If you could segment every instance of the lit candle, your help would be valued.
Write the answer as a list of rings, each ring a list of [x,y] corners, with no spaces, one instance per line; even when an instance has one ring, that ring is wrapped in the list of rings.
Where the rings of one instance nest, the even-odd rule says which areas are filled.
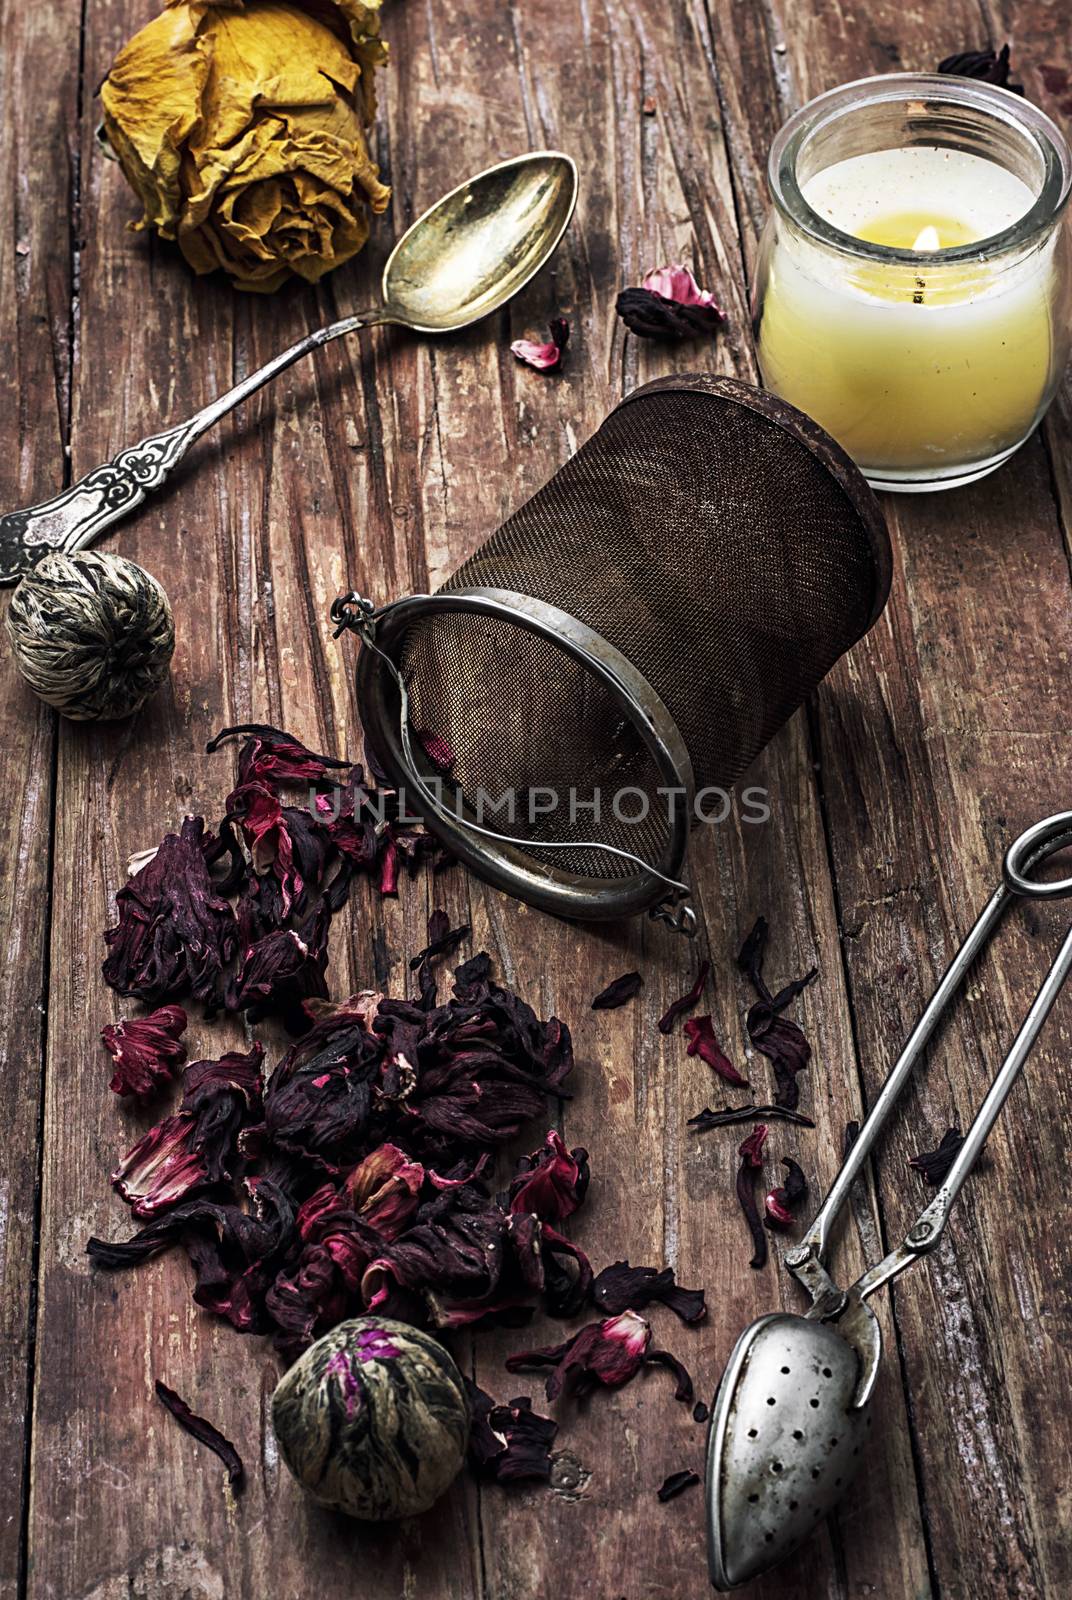
[[[960,80],[895,75],[847,87],[810,104],[782,131],[771,155],[771,183],[776,205],[762,247],[754,302],[759,359],[765,384],[824,425],[879,487],[928,488],[972,480],[999,465],[1029,435],[1051,399],[1067,359],[1069,335],[1068,247],[1060,224],[1068,193],[1070,160],[1063,138],[1050,120],[1001,89]]]

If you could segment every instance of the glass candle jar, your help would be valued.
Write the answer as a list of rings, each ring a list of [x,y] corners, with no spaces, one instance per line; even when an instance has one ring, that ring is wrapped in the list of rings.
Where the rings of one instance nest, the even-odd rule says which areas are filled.
[[[777,134],[768,162],[773,208],[761,240],[752,313],[764,385],[815,418],[842,444],[874,487],[917,492],[968,483],[1000,466],[1030,434],[1051,402],[1066,365],[1072,322],[1072,269],[1065,217],[1072,167],[1066,139],[1046,115],[1006,89],[941,75],[894,74],[848,84],[811,101]]]

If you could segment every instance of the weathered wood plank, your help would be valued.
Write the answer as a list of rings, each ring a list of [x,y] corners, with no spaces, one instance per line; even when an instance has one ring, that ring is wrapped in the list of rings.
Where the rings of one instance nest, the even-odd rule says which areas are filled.
[[[176,490],[122,530],[114,544],[158,574],[173,600],[179,635],[171,687],[129,727],[63,730],[60,757],[44,1188],[30,1590],[36,1596],[184,1595],[351,1593],[358,1578],[369,1593],[433,1592],[466,1600],[479,1589],[474,1492],[461,1493],[430,1520],[400,1532],[367,1530],[320,1513],[306,1502],[279,1463],[266,1418],[277,1365],[269,1351],[207,1321],[190,1303],[186,1270],[175,1257],[131,1278],[110,1280],[91,1273],[83,1251],[88,1233],[122,1234],[130,1224],[107,1186],[107,1171],[143,1121],[123,1113],[109,1094],[97,1033],[103,1020],[131,1009],[106,992],[99,977],[100,939],[130,849],[153,841],[193,806],[218,811],[232,780],[231,761],[202,755],[206,738],[224,722],[266,717],[293,726],[315,744],[342,743],[324,673],[345,701],[344,671],[321,623],[350,566],[330,484],[317,386],[350,378],[349,359],[302,371],[206,442]],[[135,202],[92,145],[93,106],[88,106],[81,134],[88,177],[80,361],[76,377],[74,455],[79,472],[168,417],[183,416],[329,312],[325,298],[291,293],[269,302],[241,300],[220,283],[194,283],[176,253],[123,232]],[[250,1488],[236,1506],[221,1491],[221,1473],[165,1417],[150,1393],[155,1376],[162,1376],[238,1441],[249,1464]],[[91,6],[86,82],[99,82],[116,47],[145,17],[140,4]],[[228,1043],[226,1030],[191,1019],[191,1048],[210,1055]],[[379,930],[387,947],[411,948],[424,926],[423,910],[410,901],[408,933]],[[343,939],[332,970],[339,993],[351,987]],[[364,261],[349,281],[367,300],[375,278]],[[356,964],[367,977],[372,953],[367,935]]]
[[[116,541],[162,577],[188,626],[170,694],[130,731],[65,731],[61,752],[44,1239],[32,1588],[39,1595],[146,1593],[351,1592],[510,1596],[563,1591],[564,1576],[583,1571],[595,1593],[705,1594],[699,1494],[662,1509],[651,1498],[665,1471],[701,1460],[701,1434],[652,1377],[564,1422],[556,1494],[460,1490],[432,1520],[372,1535],[308,1512],[276,1466],[257,1406],[272,1384],[272,1359],[193,1312],[177,1262],[102,1287],[80,1257],[85,1232],[121,1226],[103,1179],[122,1137],[94,1040],[110,1002],[96,979],[97,936],[129,845],[148,842],[194,798],[219,804],[229,775],[196,753],[220,719],[265,715],[338,747],[355,738],[348,655],[328,645],[322,619],[334,591],[351,582],[381,597],[441,579],[501,515],[542,481],[633,382],[694,361],[749,372],[735,211],[750,253],[766,134],[793,96],[894,61],[921,65],[961,42],[970,18],[919,19],[874,6],[863,20],[827,10],[746,18],[716,9],[714,46],[702,8],[577,7],[472,14],[458,6],[395,9],[388,27],[397,48],[383,129],[399,194],[396,228],[469,169],[535,142],[560,143],[583,158],[584,204],[555,274],[539,280],[498,324],[431,348],[385,332],[296,371],[202,452],[200,471]],[[1021,621],[1025,578],[1055,640],[1068,632],[1056,526],[1037,454],[954,505],[894,507],[903,552],[890,619],[818,701],[838,899],[834,900],[806,730],[798,719],[752,775],[775,795],[775,827],[700,840],[693,864],[717,971],[716,1026],[738,1055],[745,994],[728,966],[739,936],[759,909],[776,921],[772,969],[790,974],[819,959],[823,981],[801,1007],[817,1049],[807,1094],[821,1124],[810,1150],[820,1186],[832,1175],[843,1120],[859,1108],[852,1031],[839,962],[838,903],[860,1037],[896,1041],[992,874],[1003,836],[1033,813],[1058,766],[1056,674],[1035,672]],[[712,1096],[706,1070],[652,1039],[652,1025],[689,965],[667,934],[638,927],[595,935],[557,925],[455,876],[439,886],[524,992],[577,1025],[579,1072],[564,1131],[590,1147],[597,1179],[577,1233],[597,1259],[674,1260],[684,1281],[708,1285],[713,1314],[699,1335],[658,1317],[658,1337],[685,1357],[709,1391],[738,1328],[788,1293],[773,1273],[750,1274],[740,1220],[727,1200],[735,1138],[685,1138],[683,1117]],[[1058,1530],[1036,1510],[1057,1474],[1058,1430],[1030,1391],[1066,1397],[1054,1245],[1040,1229],[1041,1266],[1018,1236],[1009,1277],[983,1282],[985,1241],[1008,1238],[1009,1182],[962,1215],[946,1256],[898,1295],[941,1592],[1029,1592],[1066,1574]],[[75,441],[78,471],[166,413],[179,415],[312,322],[368,298],[388,239],[317,293],[243,302],[217,284],[192,284],[174,256],[119,234],[132,202],[86,148],[92,186]],[[929,1592],[890,1318],[876,1458],[836,1524],[788,1574],[754,1587],[757,1597]],[[1026,971],[1047,947],[1041,923],[1035,938],[1013,935],[1002,979],[972,1001],[968,1026],[949,1032],[972,1071],[941,1058],[883,1165],[891,1227],[910,1209],[899,1161],[956,1104],[964,1109],[1031,986]],[[666,353],[625,340],[611,313],[616,288],[665,255],[690,257],[730,307],[733,333],[715,351]],[[188,1443],[153,1416],[148,1379],[159,1370],[247,1445],[254,1483],[234,1513]],[[375,918],[358,902],[334,970],[338,991],[376,966],[398,986],[429,901],[424,885]],[[505,344],[563,308],[575,317],[570,367],[560,382],[515,368]],[[1009,1132],[1006,1161],[1042,1154],[1023,1191],[1037,1214],[1057,1166],[1056,1129],[1041,1113]],[[586,1002],[608,976],[637,963],[647,975],[638,1006],[594,1019]],[[139,7],[96,5],[87,82],[96,80]],[[514,1393],[497,1359],[529,1334],[478,1338],[476,1371],[489,1389]],[[934,1351],[940,1289],[960,1296],[955,1331]],[[931,1402],[956,1371],[968,1414],[961,1422]],[[951,549],[951,527],[971,542],[973,607]],[[1060,1093],[1052,1047],[1030,1078]],[[931,857],[949,840],[948,890],[938,891]],[[899,807],[912,802],[923,842],[913,850]],[[891,749],[864,734],[892,718],[899,742]],[[733,154],[733,188],[719,125],[720,96]],[[180,343],[198,363],[166,361]],[[757,55],[729,53],[736,32]]]
[[[68,414],[71,319],[71,204],[76,190],[72,130],[76,108],[79,41],[77,8],[32,8],[6,3],[0,8],[0,28],[6,45],[0,57],[0,188],[5,222],[0,232],[0,342],[6,354],[0,379],[0,425],[3,429],[2,505],[9,510],[51,493],[62,479]],[[4,955],[0,986],[0,1122],[5,1134],[0,1171],[0,1591],[15,1591],[24,1514],[25,1432],[29,1414],[40,1102],[43,1061],[43,1014],[55,717],[24,687],[0,633],[0,775],[4,798],[0,821],[0,910]]]
[[[899,559],[887,616],[818,698],[818,732],[846,959],[867,1091],[870,1095],[996,877],[1004,845],[1030,820],[1067,804],[1062,750],[1070,621],[1067,565],[1043,450],[1033,441],[1001,475],[971,490],[930,500],[886,500]],[[934,1569],[943,1595],[1060,1593],[1070,1584],[1069,1549],[1062,1519],[1053,1517],[1053,1485],[1061,1480],[1071,1369],[1065,1349],[1059,1242],[1050,1220],[1066,1089],[1057,1064],[1068,1054],[1068,1002],[1055,1017],[939,1255],[896,1289],[899,1353],[908,1377]],[[1017,921],[943,1038],[878,1163],[887,1235],[897,1239],[927,1192],[904,1175],[907,1155],[934,1144],[949,1121],[968,1118],[1035,990],[1061,918],[1028,914]],[[845,80],[894,65],[931,71],[941,55],[985,43],[986,29],[974,7],[951,4],[917,13],[876,4],[852,13],[777,4],[765,16],[760,52],[725,77],[749,82],[768,73],[768,101],[801,100]],[[759,187],[768,129],[753,117],[733,152],[745,192]],[[1030,49],[1013,10],[1006,8],[1021,67]],[[739,8],[728,8],[720,39],[731,49]],[[1039,39],[1051,31],[1035,7]]]
[[[472,380],[473,343],[436,347],[437,431],[477,470],[443,502],[436,484],[425,491],[426,543],[460,558],[503,511],[544,480],[627,387],[663,371],[713,364],[748,374],[750,359],[734,218],[703,11],[559,8],[550,29],[544,7],[524,8],[510,33],[466,18],[479,60],[504,50],[523,87],[519,105],[506,98],[504,69],[494,101],[473,96],[468,59],[439,50],[433,71],[427,14],[408,10],[400,42],[425,119],[411,166],[422,176],[418,208],[457,172],[454,129],[460,116],[476,119],[463,167],[547,139],[575,154],[584,180],[579,215],[554,278],[535,283],[513,309],[485,383]],[[654,1023],[692,963],[670,937],[641,925],[597,934],[569,931],[473,886],[477,934],[495,940],[523,992],[539,996],[576,1026],[581,1079],[563,1117],[566,1137],[591,1149],[595,1179],[576,1232],[596,1260],[674,1261],[684,1281],[706,1283],[711,1293],[711,1321],[697,1334],[657,1316],[657,1335],[692,1363],[706,1399],[736,1335],[753,1315],[794,1298],[772,1273],[751,1274],[743,1225],[730,1196],[737,1136],[685,1136],[684,1118],[714,1095],[708,1070],[685,1058],[680,1037],[655,1046]],[[595,1400],[582,1418],[564,1408],[558,1493],[483,1494],[483,1521],[489,1593],[503,1597],[561,1590],[568,1570],[586,1573],[595,1593],[705,1594],[701,1497],[695,1493],[664,1509],[652,1497],[666,1471],[702,1463],[703,1435],[650,1381]],[[824,986],[807,1010],[823,1070],[810,1089],[821,1131],[802,1151],[825,1184],[836,1166],[844,1120],[857,1108],[851,1035],[840,985],[836,924],[803,726],[787,732],[753,776],[776,796],[774,828],[726,830],[698,843],[693,865],[716,969],[716,1027],[739,1055],[746,995],[731,967],[738,938],[758,910],[770,912],[780,932],[772,958],[779,971],[800,971],[818,958]],[[884,1453],[837,1528],[794,1571],[755,1588],[756,1595],[835,1594],[884,1576],[891,1594],[925,1594],[928,1580],[896,1376],[883,1397],[883,1415],[893,1418]],[[692,259],[702,280],[722,293],[732,318],[731,334],[719,347],[668,350],[626,339],[610,314],[615,291],[661,259]],[[556,310],[570,314],[576,331],[562,379],[543,381],[501,359],[508,337],[540,328]],[[527,1333],[481,1337],[477,1345],[480,1381],[500,1396],[532,1387],[501,1372],[496,1356],[558,1335],[554,1324]],[[634,1009],[593,1017],[586,1005],[605,979],[635,965],[645,972],[645,991]],[[436,34],[452,36],[461,12],[438,7]],[[474,521],[457,529],[457,506],[467,513],[476,495]],[[657,104],[654,120],[639,110],[649,93]],[[799,1148],[775,1131],[777,1152]]]

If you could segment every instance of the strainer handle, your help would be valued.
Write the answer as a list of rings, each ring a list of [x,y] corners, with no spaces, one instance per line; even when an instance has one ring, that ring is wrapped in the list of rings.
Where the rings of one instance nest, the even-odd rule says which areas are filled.
[[[948,1174],[931,1203],[923,1210],[901,1245],[863,1275],[850,1292],[854,1298],[865,1299],[938,1244],[963,1183],[974,1166],[1072,966],[1072,932],[1071,928],[1037,995],[970,1128]]]
[[[831,1231],[854,1182],[863,1167],[894,1106],[949,1003],[1012,900],[1017,897],[1048,899],[1072,894],[1072,879],[1048,882],[1031,878],[1032,870],[1052,854],[1072,844],[1072,812],[1062,812],[1038,822],[1021,834],[1005,852],[1002,880],[958,950],[895,1063],[821,1207],[799,1245],[785,1256],[786,1266],[816,1298],[831,1287],[825,1273],[821,1271],[829,1247]],[[1028,1041],[1025,1056],[1046,1012],[1041,1013]],[[1040,995],[1044,992],[1061,962],[1060,955]],[[1063,981],[1063,973],[1054,989],[1049,1005]],[[1024,1025],[1025,1031],[1035,1014],[1034,1007]],[[1010,1084],[1019,1070],[1022,1060],[1011,1074]],[[964,1168],[965,1174],[974,1160],[974,1154]],[[1003,1080],[1004,1067],[994,1086]]]
[[[800,1278],[808,1262],[824,1263],[828,1251],[832,1229],[855,1181],[864,1166],[901,1093],[949,1003],[1013,897],[1003,884],[992,896],[950,964],[886,1080],[821,1207],[797,1248],[786,1254],[786,1266]]]

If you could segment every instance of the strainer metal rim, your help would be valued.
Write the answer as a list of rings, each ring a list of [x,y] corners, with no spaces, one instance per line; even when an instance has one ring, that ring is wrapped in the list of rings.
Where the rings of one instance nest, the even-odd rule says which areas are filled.
[[[385,607],[375,615],[375,644],[397,667],[405,632],[418,618],[462,611],[499,618],[548,638],[600,680],[635,727],[667,786],[684,792],[683,802],[674,806],[667,843],[660,858],[650,864],[664,877],[678,879],[685,856],[695,798],[695,779],[691,759],[673,717],[653,686],[615,646],[586,624],[557,607],[518,592],[490,587],[407,596]],[[522,847],[492,840],[433,810],[412,789],[412,773],[401,744],[399,693],[380,654],[363,646],[356,667],[356,691],[365,733],[392,782],[406,790],[406,806],[421,815],[429,829],[481,878],[545,911],[586,920],[604,920],[645,911],[667,895],[667,884],[655,873],[639,869],[629,878],[583,878],[535,862]],[[427,780],[441,776],[430,759],[426,769],[416,775]]]

